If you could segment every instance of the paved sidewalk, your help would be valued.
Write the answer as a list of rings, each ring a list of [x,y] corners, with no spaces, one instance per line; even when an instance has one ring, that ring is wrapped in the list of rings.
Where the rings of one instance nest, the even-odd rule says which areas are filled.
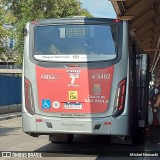
[[[9,119],[17,117],[19,117],[23,114],[20,112],[14,112],[16,113],[12,113],[4,114],[0,115],[0,121]]]

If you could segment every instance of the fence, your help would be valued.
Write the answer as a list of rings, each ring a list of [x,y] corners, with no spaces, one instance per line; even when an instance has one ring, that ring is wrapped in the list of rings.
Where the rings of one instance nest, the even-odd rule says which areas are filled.
[[[21,87],[22,81],[21,77],[17,77],[5,76],[1,76],[0,74],[0,106],[10,105],[15,104],[21,104]]]

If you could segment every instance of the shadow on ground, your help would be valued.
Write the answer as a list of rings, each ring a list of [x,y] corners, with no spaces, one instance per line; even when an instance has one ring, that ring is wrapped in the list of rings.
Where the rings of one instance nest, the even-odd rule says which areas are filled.
[[[50,143],[34,151],[37,152],[42,152],[45,156],[45,154],[48,156],[62,156],[75,157],[88,156],[95,156],[99,158],[101,158],[104,156],[109,156],[114,157],[112,156],[118,157],[122,155],[127,151],[129,151],[127,153],[128,155],[130,151],[144,151],[145,146],[144,145],[144,141],[140,142],[139,140],[139,144],[132,145],[112,144],[107,136],[102,136],[76,135],[74,138],[74,139],[73,143]]]
[[[6,127],[2,126],[4,127],[0,126],[0,136],[6,136],[10,134],[14,135],[13,134],[13,131],[19,130],[21,127],[12,127],[14,128],[8,127]]]

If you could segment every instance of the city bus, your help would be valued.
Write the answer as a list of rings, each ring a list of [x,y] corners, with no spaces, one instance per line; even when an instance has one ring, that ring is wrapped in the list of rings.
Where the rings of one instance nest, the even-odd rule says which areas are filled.
[[[71,142],[75,134],[92,135],[104,135],[112,137],[119,137],[127,142],[131,142],[139,127],[139,111],[137,103],[136,80],[136,63],[137,45],[131,37],[129,33],[129,27],[127,21],[115,19],[99,18],[72,17],[68,18],[48,19],[36,21],[28,22],[24,30],[25,39],[24,44],[23,78],[22,91],[23,96],[22,103],[22,119],[23,131],[31,136],[37,137],[41,135],[49,135],[49,140],[52,142],[66,141]]]

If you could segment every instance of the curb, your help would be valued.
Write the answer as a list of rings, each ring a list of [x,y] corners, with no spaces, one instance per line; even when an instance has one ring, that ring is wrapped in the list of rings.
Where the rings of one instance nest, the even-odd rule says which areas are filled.
[[[11,113],[16,113],[21,112],[22,108],[22,104],[14,104],[12,105],[0,106],[0,115]]]
[[[5,120],[11,119],[14,118],[21,117],[22,115],[22,113],[20,112],[15,112],[17,113],[13,113],[0,115],[0,121]]]

